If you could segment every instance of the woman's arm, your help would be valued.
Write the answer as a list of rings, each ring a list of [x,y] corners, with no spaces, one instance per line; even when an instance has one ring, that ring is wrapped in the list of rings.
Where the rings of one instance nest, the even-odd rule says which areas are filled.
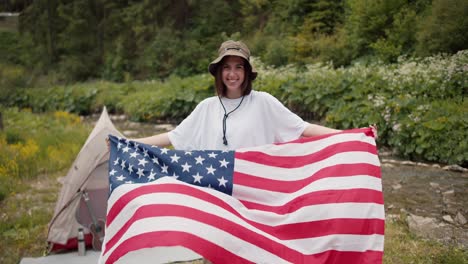
[[[301,136],[304,137],[309,137],[322,135],[326,134],[333,133],[341,132],[341,130],[334,129],[318,125],[308,123],[307,127],[306,128],[303,132]]]
[[[168,132],[164,132],[166,133],[163,133],[155,135],[149,137],[132,139],[131,140],[146,144],[153,145],[160,147],[164,147],[172,145],[171,144],[168,134]]]

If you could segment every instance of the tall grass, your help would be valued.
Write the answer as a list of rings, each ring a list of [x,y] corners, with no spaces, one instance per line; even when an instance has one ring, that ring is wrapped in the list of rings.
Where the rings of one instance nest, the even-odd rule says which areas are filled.
[[[74,159],[81,147],[89,132],[90,128],[82,124],[79,117],[75,115],[60,111],[44,114],[34,114],[29,110],[25,109],[21,110],[17,108],[8,108],[3,111],[4,125],[4,130],[0,132],[0,201],[9,194],[14,193],[21,189],[21,184],[17,184],[23,180],[34,179],[37,175],[53,173],[65,169]]]

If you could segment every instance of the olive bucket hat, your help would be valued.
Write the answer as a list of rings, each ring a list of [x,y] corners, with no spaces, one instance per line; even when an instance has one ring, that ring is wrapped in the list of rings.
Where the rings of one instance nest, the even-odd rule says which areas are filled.
[[[229,56],[236,56],[244,58],[251,67],[252,71],[252,81],[257,77],[257,72],[253,66],[250,62],[250,51],[246,45],[243,42],[239,41],[228,40],[228,41],[223,42],[218,50],[219,55],[214,61],[210,63],[209,67],[209,71],[214,77],[216,74],[216,70],[219,63],[224,57]]]

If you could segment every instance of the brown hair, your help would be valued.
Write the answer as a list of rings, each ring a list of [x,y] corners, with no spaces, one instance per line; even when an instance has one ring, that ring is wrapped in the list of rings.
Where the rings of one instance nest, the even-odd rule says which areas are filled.
[[[249,95],[252,89],[252,82],[255,77],[253,76],[252,72],[252,68],[250,64],[243,57],[244,64],[245,77],[244,81],[241,86],[242,96]],[[222,67],[218,67],[224,63],[225,58],[224,58],[216,65],[215,84],[215,88],[218,96],[226,96],[227,90],[227,89],[222,79]]]

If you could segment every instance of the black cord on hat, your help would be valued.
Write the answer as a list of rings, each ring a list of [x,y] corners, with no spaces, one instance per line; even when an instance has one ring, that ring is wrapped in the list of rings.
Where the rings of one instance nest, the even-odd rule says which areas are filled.
[[[238,106],[228,113],[227,112],[225,107],[222,101],[220,96],[218,96],[220,102],[222,106],[224,111],[223,124],[223,144],[227,146],[228,144],[226,137],[226,121],[229,115],[233,112],[239,108],[243,101],[244,97],[243,95],[242,98]]]

